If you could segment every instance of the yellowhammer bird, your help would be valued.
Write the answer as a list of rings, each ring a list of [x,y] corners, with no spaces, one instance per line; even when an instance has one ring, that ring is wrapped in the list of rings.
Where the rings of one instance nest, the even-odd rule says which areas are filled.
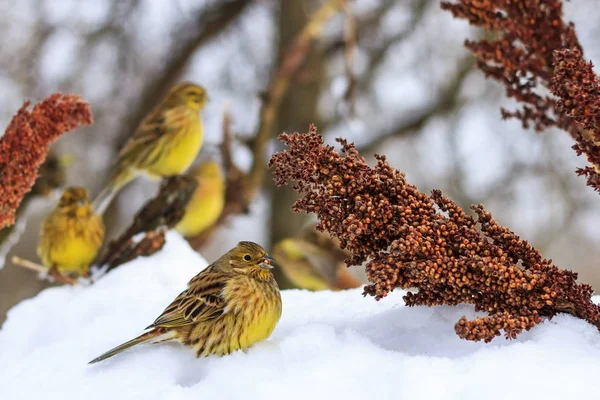
[[[142,173],[152,177],[163,177],[181,174],[190,166],[201,148],[203,140],[203,130],[200,112],[207,102],[207,95],[204,88],[194,83],[182,83],[172,88],[164,100],[146,117],[119,153],[119,158],[116,169],[107,185],[94,201],[94,208],[98,214],[102,214],[112,199],[121,188]]]
[[[313,229],[312,231],[306,230],[302,238],[287,238],[280,241],[274,246],[273,254],[285,275],[295,287],[316,291],[329,289],[336,290],[353,288],[361,286],[360,281],[352,275],[343,261],[351,255],[347,252],[340,249],[334,239]]]
[[[188,284],[188,288],[179,295],[147,329],[151,330],[105,353],[91,361],[90,364],[104,360],[140,343],[176,340],[195,350],[197,356],[224,355],[240,349],[245,349],[267,338],[272,332],[280,318],[282,307],[279,289],[271,271],[273,261],[262,247],[255,243],[245,241],[240,243],[193,278]]]
[[[101,246],[104,238],[104,225],[101,217],[95,213],[90,203],[87,190],[80,187],[70,187],[64,191],[54,211],[46,217],[42,224],[37,252],[43,264],[49,268],[49,274],[64,283],[74,283],[73,277],[89,276],[89,267]]]
[[[198,187],[192,198],[186,207],[184,215],[175,228],[180,233],[186,237],[192,237],[201,233],[206,229],[212,226],[218,219],[224,207],[225,201],[225,179],[220,167],[215,161],[205,161],[193,169],[189,174],[198,181]]]

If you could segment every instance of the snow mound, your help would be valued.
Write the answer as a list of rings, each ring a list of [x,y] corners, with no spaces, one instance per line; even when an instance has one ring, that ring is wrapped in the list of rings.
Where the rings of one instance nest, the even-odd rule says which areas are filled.
[[[4,399],[145,399],[368,399],[538,399],[593,397],[600,391],[600,335],[593,326],[567,315],[560,315],[511,341],[500,338],[489,344],[462,341],[455,334],[452,328],[461,315],[476,316],[470,307],[404,308],[400,290],[379,302],[361,296],[361,290],[313,293],[297,290],[283,291],[283,317],[270,339],[248,350],[223,357],[196,358],[193,352],[178,344],[142,345],[91,367],[87,362],[112,347],[139,334],[185,286],[188,280],[206,266],[206,261],[175,233],[169,233],[164,250],[154,256],[135,260],[109,274],[90,287],[64,287],[47,289],[34,298],[23,302],[12,309],[0,333],[0,397]]]

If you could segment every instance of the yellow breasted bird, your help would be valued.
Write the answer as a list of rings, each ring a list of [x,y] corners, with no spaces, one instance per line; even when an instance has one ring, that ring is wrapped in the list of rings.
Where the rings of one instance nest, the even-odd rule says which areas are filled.
[[[194,177],[198,182],[198,187],[186,207],[184,216],[174,228],[185,237],[192,237],[200,234],[215,223],[223,210],[225,202],[225,178],[218,163],[211,161],[205,161],[197,166],[190,172],[190,176]]]
[[[72,187],[65,189],[56,207],[45,219],[42,224],[37,252],[44,266],[49,267],[49,274],[57,279],[66,283],[74,283],[71,278],[83,276],[89,276],[89,266],[96,256],[102,244],[104,237],[104,225],[101,217],[95,213],[89,199],[87,190],[81,187]]]
[[[358,287],[362,284],[357,278],[353,276],[343,261],[350,256],[349,252],[340,249],[336,240],[313,229],[306,229],[301,238],[287,238],[280,241],[273,247],[273,254],[286,277],[298,288],[316,291],[323,290],[338,290]]]
[[[115,171],[106,186],[94,201],[94,208],[98,214],[102,214],[118,191],[141,173],[156,178],[171,176],[181,174],[192,164],[202,145],[203,139],[203,127],[200,112],[208,100],[205,89],[197,84],[187,82],[179,84],[172,88],[165,98],[142,122],[121,150]]]
[[[138,344],[148,342],[154,343],[170,340],[176,340],[195,350],[197,356],[224,355],[240,349],[245,349],[267,338],[271,333],[280,319],[282,306],[279,289],[271,271],[273,260],[259,244],[243,241],[190,280],[186,290],[179,294],[175,299],[151,325],[147,327],[149,331],[105,353],[91,361],[90,364],[104,360]]]

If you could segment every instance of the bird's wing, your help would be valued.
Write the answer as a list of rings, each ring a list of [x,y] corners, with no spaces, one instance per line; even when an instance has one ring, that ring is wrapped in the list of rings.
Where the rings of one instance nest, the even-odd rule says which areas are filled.
[[[197,275],[189,282],[188,288],[179,295],[148,328],[160,327],[171,328],[183,326],[216,318],[224,312],[226,304],[225,300],[222,295],[228,276],[220,272],[215,272],[213,268],[209,267]]]
[[[180,126],[180,122],[187,111],[184,105],[167,109],[157,109],[142,121],[136,130],[119,152],[120,159],[133,161],[134,166],[143,160],[147,160],[155,148],[160,138],[174,130],[178,130]]]

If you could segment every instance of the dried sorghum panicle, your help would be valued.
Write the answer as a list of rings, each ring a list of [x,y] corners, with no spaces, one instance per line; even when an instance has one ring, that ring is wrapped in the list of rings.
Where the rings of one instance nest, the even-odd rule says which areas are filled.
[[[575,273],[557,268],[526,241],[498,223],[482,205],[472,206],[476,219],[468,215],[437,189],[428,196],[406,181],[405,175],[388,164],[384,156],[376,156],[377,164],[371,169],[353,145],[340,138],[341,154],[323,141],[312,125],[308,133],[283,134],[279,137],[289,148],[272,156],[270,163],[277,185],[294,184],[294,189],[302,196],[293,206],[294,212],[314,212],[319,220],[317,228],[339,239],[341,246],[353,254],[346,264],[357,265],[367,262],[366,270],[370,285],[365,287],[364,293],[380,299],[396,288],[418,288],[417,293],[409,292],[404,298],[407,306],[469,303],[489,316],[469,321],[463,318],[454,326],[457,334],[464,339],[489,341],[503,332],[508,339],[559,312],[567,312],[600,326],[600,308],[591,302],[591,287],[577,283]]]
[[[505,85],[507,95],[522,104],[522,108],[514,111],[502,110],[503,118],[518,118],[526,129],[531,125],[539,132],[554,125],[566,131],[577,141],[573,147],[578,155],[585,155],[591,165],[577,170],[577,174],[586,177],[588,186],[600,192],[600,135],[597,129],[597,123],[600,119],[600,97],[598,91],[598,76],[592,71],[592,66],[583,59],[582,49],[572,23],[565,22],[563,18],[563,5],[561,0],[458,0],[442,2],[442,8],[449,11],[456,17],[468,20],[470,24],[484,28],[489,34],[487,38],[476,41],[467,40],[466,45],[478,59],[478,67],[489,77]]]
[[[35,105],[32,111],[26,110],[30,103],[26,102],[13,118],[0,140],[0,229],[12,225],[15,220],[15,213],[25,194],[30,191],[38,175],[38,169],[45,160],[51,143],[64,133],[74,129],[81,124],[88,125],[92,123],[92,113],[89,105],[78,96],[56,93]]]

